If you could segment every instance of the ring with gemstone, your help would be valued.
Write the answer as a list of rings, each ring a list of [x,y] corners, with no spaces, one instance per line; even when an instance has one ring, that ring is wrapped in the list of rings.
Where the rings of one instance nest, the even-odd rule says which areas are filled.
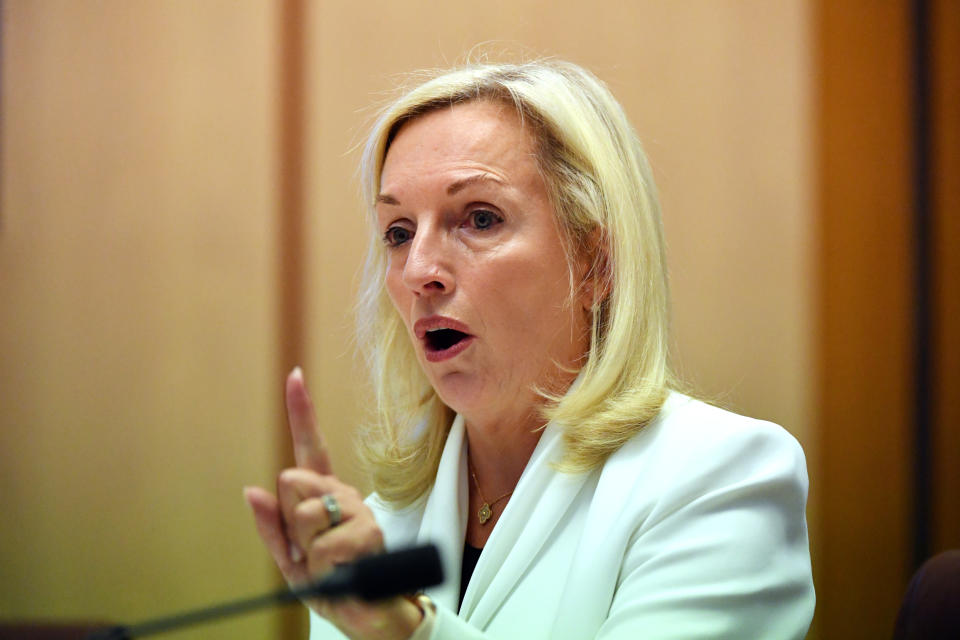
[[[331,528],[335,527],[341,523],[342,519],[342,511],[338,502],[332,494],[327,494],[322,497],[322,501],[328,516]]]

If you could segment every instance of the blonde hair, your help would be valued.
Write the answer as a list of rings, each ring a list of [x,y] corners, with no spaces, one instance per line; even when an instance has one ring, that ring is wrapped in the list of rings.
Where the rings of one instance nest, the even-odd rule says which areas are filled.
[[[668,364],[668,289],[660,215],[652,173],[640,143],[622,108],[602,82],[577,65],[559,61],[539,61],[520,64],[477,64],[433,75],[396,99],[379,114],[364,148],[361,170],[363,196],[373,222],[382,168],[389,145],[403,124],[436,109],[473,100],[497,100],[515,107],[525,127],[529,124],[538,148],[538,159],[556,214],[569,261],[585,252],[593,261],[589,277],[600,294],[592,309],[591,344],[576,387],[563,396],[544,395],[543,417],[564,427],[565,452],[559,466],[562,471],[581,472],[596,468],[657,415],[673,383]],[[413,503],[431,487],[454,413],[438,398],[420,367],[400,317],[392,305],[385,288],[386,254],[374,221],[364,273],[358,312],[359,340],[371,372],[376,402],[375,418],[360,440],[360,450],[370,469],[374,488],[381,498],[399,507]]]

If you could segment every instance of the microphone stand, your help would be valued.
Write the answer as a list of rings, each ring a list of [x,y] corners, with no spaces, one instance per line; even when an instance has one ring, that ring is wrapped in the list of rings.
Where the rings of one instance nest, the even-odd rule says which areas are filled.
[[[148,636],[225,617],[233,616],[269,606],[288,604],[300,599],[312,597],[335,598],[353,596],[372,601],[417,591],[443,582],[443,572],[438,549],[433,544],[366,557],[352,563],[336,567],[329,575],[302,586],[274,591],[260,596],[250,597],[169,616],[157,618],[129,626],[116,626],[101,630],[87,636],[85,640],[130,640]]]
[[[128,626],[117,626],[95,632],[87,636],[87,640],[129,640],[148,636],[225,617],[228,617],[245,613],[269,606],[284,605],[315,594],[315,585],[311,584],[307,586],[293,589],[280,589],[270,593],[197,609],[176,615],[157,618]]]

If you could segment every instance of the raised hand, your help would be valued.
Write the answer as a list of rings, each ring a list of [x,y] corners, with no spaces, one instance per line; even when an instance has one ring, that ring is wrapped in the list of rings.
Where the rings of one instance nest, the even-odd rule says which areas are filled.
[[[383,536],[371,512],[356,489],[340,481],[333,473],[330,456],[317,425],[314,407],[305,386],[302,372],[298,366],[291,372],[286,381],[286,407],[297,467],[281,471],[277,480],[277,497],[259,487],[245,487],[244,494],[253,512],[258,533],[289,584],[300,584],[323,576],[335,566],[383,550]],[[421,619],[421,611],[404,597],[372,605],[351,599],[334,601],[313,600],[306,603],[315,611],[335,624],[348,636],[355,639],[392,638],[408,638]]]

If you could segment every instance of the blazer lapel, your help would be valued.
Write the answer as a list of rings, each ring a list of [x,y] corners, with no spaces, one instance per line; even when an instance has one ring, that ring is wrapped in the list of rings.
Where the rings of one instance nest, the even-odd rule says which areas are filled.
[[[427,500],[421,526],[417,538],[419,543],[433,542],[439,548],[444,571],[445,581],[438,586],[425,591],[434,601],[452,611],[457,611],[459,601],[463,550],[466,528],[466,513],[469,502],[466,478],[466,455],[464,423],[463,418],[457,414],[446,441],[439,465],[434,485]]]
[[[546,542],[580,491],[588,475],[556,472],[550,463],[559,462],[563,452],[562,430],[552,423],[547,426],[502,515],[484,548],[465,595],[459,616],[481,630],[487,626],[507,596]],[[458,510],[461,550],[465,531],[466,473],[464,468],[461,472],[464,508]],[[467,465],[463,455],[461,465]]]

